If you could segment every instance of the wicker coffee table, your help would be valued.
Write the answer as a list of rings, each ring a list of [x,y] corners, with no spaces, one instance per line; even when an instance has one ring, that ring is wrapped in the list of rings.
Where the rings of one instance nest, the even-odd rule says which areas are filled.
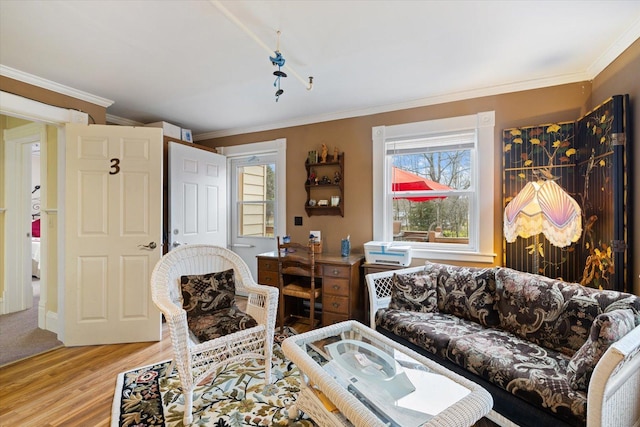
[[[301,371],[301,391],[294,406],[289,409],[292,417],[302,410],[321,426],[347,426],[354,425],[359,427],[386,426],[453,426],[468,427],[490,412],[493,403],[490,394],[483,388],[356,321],[347,321],[286,338],[281,346],[285,354]]]

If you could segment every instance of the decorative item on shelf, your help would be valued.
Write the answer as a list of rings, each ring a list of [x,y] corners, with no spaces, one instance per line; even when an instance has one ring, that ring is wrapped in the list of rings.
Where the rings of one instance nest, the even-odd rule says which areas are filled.
[[[316,173],[314,169],[311,169],[309,173],[309,176],[307,181],[306,184],[310,185],[312,184],[317,184]]]
[[[334,176],[334,184],[339,184],[342,178],[341,175],[339,171],[335,171]]]
[[[331,199],[331,206],[333,207],[337,207],[339,204],[340,200],[340,196],[332,196]]]
[[[328,153],[328,149],[326,145],[327,144],[322,144],[321,157],[321,163],[326,163]]]
[[[318,201],[318,206],[325,206],[325,207],[329,205],[328,200],[324,199],[322,199]]]
[[[333,158],[333,162],[338,162],[339,156],[339,151],[337,145],[335,148],[334,146]]]
[[[313,150],[308,152],[308,162],[309,164],[313,164],[318,163],[318,155],[317,151]]]
[[[331,184],[331,181],[329,177],[325,175],[326,176],[323,176],[320,182],[321,185],[326,185]]]
[[[533,255],[533,261],[534,273],[539,273],[539,255],[544,257],[542,245],[539,241],[539,234],[543,233],[553,246],[562,248],[570,245],[579,239],[582,231],[582,216],[581,209],[576,201],[570,196],[553,180],[528,182],[525,186],[506,207],[504,213],[504,232],[507,242],[512,243],[519,236],[523,238],[535,237],[535,241],[529,253]]]
[[[315,199],[311,199],[308,201],[308,205],[312,207],[315,207],[317,203]]]

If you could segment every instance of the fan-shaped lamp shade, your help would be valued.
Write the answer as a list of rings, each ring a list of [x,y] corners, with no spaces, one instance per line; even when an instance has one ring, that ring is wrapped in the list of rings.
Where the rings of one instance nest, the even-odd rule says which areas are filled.
[[[528,238],[542,232],[553,245],[561,248],[568,246],[579,239],[582,231],[581,209],[576,201],[570,196],[554,181],[539,181],[537,182],[529,182],[506,207],[504,213],[504,232],[507,242],[514,242],[518,236]]]

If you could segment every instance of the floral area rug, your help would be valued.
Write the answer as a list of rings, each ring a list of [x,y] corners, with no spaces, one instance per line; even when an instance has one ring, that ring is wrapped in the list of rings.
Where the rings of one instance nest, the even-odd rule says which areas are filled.
[[[294,403],[300,388],[300,378],[298,368],[285,358],[279,343],[290,334],[285,330],[285,334],[276,334],[272,362],[272,374],[274,381],[265,387],[264,380],[264,370],[260,363],[254,360],[227,365],[194,389],[193,426],[233,427],[240,426],[316,426],[313,422],[305,417],[289,421],[286,409]],[[118,375],[111,419],[111,427],[145,427],[150,426],[183,427],[184,401],[176,369],[167,377],[167,371],[171,361],[165,361],[156,364],[135,369]]]

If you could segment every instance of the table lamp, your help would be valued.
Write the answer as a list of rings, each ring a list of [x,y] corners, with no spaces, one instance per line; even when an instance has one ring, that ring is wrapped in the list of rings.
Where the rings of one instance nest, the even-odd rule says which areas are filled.
[[[568,246],[579,239],[582,231],[581,210],[577,202],[570,196],[553,180],[543,180],[535,182],[528,182],[525,186],[506,207],[504,213],[504,232],[507,242],[512,243],[519,236],[523,238],[535,237],[533,256],[534,273],[539,273],[538,249],[539,245],[539,234],[543,233],[550,243],[559,248]]]

